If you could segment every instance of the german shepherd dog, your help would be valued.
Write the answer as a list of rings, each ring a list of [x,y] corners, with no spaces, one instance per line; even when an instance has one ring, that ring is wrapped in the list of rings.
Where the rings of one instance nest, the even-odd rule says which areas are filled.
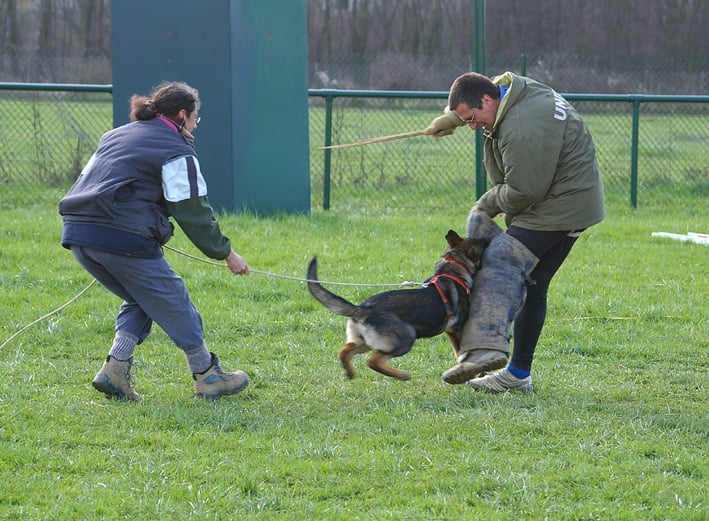
[[[310,262],[307,273],[309,290],[313,297],[333,312],[349,317],[346,328],[346,342],[339,352],[339,357],[348,378],[353,379],[355,371],[351,361],[354,355],[374,350],[367,363],[370,368],[385,375],[402,380],[407,380],[411,377],[407,372],[387,365],[388,360],[408,353],[416,338],[427,338],[446,332],[457,355],[464,323],[468,315],[470,293],[486,241],[468,238],[463,239],[454,230],[449,230],[446,237],[449,247],[442,255],[442,259],[435,266],[434,275],[423,283],[421,289],[395,290],[377,294],[356,305],[322,287],[317,278],[317,259],[314,255]]]

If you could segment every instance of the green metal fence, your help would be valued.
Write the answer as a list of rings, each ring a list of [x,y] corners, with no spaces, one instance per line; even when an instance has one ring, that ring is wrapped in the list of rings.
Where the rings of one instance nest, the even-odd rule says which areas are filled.
[[[608,202],[636,207],[640,205],[687,205],[694,201],[706,208],[709,198],[709,96],[563,94],[583,115],[594,137]],[[486,188],[485,174],[475,156],[476,150],[474,133],[462,126],[454,135],[435,141],[426,136],[344,149],[313,150],[311,165],[313,179],[322,195],[318,203],[327,210],[330,206],[384,204],[425,208],[472,203]],[[319,146],[345,143],[425,128],[443,110],[448,92],[416,92],[311,90],[311,143],[316,139]]]
[[[324,145],[343,143],[425,128],[444,106],[447,92],[310,90],[310,146],[312,207],[375,211],[391,208],[409,208],[414,215],[450,208],[467,208],[484,188],[485,174],[477,170],[475,133],[464,127],[437,141],[425,136],[338,150],[319,150]],[[595,140],[609,206],[689,206],[706,212],[709,200],[709,96],[679,96],[564,94],[586,119]],[[57,201],[73,181],[96,146],[101,134],[112,127],[112,89],[110,85],[0,84],[0,205],[13,207]],[[274,124],[274,154],[280,139],[287,139],[287,121]]]
[[[112,127],[112,85],[42,84],[0,83],[0,175],[0,205],[20,208],[30,204],[58,201],[77,176],[97,145],[101,135]]]

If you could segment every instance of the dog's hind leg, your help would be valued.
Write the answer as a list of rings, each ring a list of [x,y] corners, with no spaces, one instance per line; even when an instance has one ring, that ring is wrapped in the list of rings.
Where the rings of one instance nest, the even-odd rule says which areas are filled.
[[[355,372],[351,361],[354,355],[370,351],[370,349],[367,345],[363,343],[347,342],[339,352],[339,357],[342,365],[349,379],[353,379]]]
[[[388,366],[386,363],[394,357],[392,355],[376,351],[370,356],[367,362],[368,367],[375,371],[394,378],[402,380],[409,380],[410,376],[408,372]]]

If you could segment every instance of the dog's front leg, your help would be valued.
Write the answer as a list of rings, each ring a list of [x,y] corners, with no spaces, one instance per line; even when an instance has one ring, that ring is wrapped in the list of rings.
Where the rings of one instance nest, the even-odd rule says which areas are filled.
[[[460,342],[460,334],[453,333],[447,331],[446,333],[453,348],[455,355],[456,359],[457,358],[459,350]]]

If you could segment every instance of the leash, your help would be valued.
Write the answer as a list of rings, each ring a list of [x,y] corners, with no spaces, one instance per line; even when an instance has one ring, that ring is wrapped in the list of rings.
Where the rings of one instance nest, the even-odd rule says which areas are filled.
[[[406,281],[399,283],[352,283],[314,280],[278,274],[270,272],[253,269],[250,268],[250,272],[261,275],[300,282],[316,282],[321,284],[345,286],[374,287],[405,287],[420,286],[424,283],[410,281]],[[198,257],[167,245],[163,245],[164,248],[194,260],[207,264],[216,266],[222,268],[229,268],[225,264]]]
[[[15,338],[33,326],[40,322],[64,309],[77,300],[91,288],[97,281],[94,278],[87,286],[71,299],[59,307],[32,322],[16,332],[3,343],[0,347],[0,351]]]
[[[379,284],[348,283],[344,282],[317,281],[308,279],[288,276],[269,272],[250,269],[251,272],[258,274],[272,277],[300,282],[316,282],[329,285],[352,286],[375,286],[404,287],[421,286],[424,284],[410,281],[405,281],[401,283]],[[28,324],[16,332],[5,341],[0,347],[1,350],[18,336],[40,322],[59,312],[67,307],[84,295],[97,281],[94,279],[87,286],[71,299],[54,310],[48,313]],[[194,260],[219,267],[224,268],[229,268],[224,264],[212,261],[192,255],[172,247],[165,245],[163,247],[169,250]]]

